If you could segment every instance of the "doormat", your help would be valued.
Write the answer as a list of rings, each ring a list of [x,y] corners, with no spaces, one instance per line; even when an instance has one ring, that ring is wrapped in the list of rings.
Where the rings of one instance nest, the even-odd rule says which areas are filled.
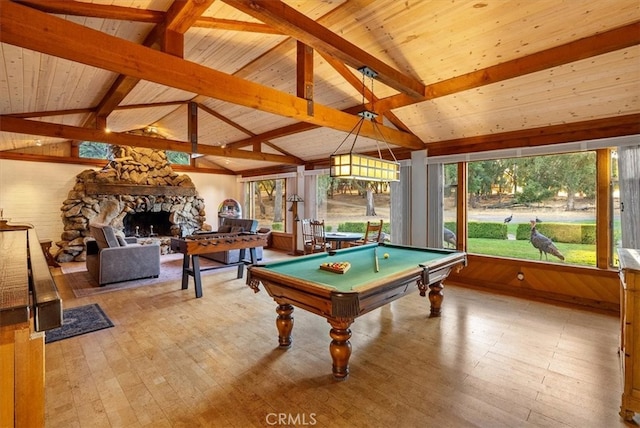
[[[97,303],[88,305],[71,308],[63,310],[63,326],[45,332],[45,343],[50,343],[72,337],[115,326]]]

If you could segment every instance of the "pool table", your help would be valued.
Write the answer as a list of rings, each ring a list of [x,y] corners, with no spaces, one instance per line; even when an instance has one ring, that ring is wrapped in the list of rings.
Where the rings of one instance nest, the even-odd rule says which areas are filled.
[[[440,315],[443,296],[443,281],[452,269],[461,269],[466,263],[466,253],[451,250],[413,247],[380,243],[309,255],[263,265],[255,265],[248,268],[247,285],[257,292],[261,283],[278,305],[276,323],[279,336],[279,347],[289,348],[292,342],[293,314],[294,305],[326,318],[331,326],[330,333],[331,341],[329,349],[333,362],[333,374],[336,379],[346,379],[349,374],[349,359],[351,354],[350,327],[356,318],[418,289],[422,297],[428,293],[431,309],[430,316],[435,317]],[[321,263],[348,262],[350,267],[345,273],[339,273],[320,269]]]

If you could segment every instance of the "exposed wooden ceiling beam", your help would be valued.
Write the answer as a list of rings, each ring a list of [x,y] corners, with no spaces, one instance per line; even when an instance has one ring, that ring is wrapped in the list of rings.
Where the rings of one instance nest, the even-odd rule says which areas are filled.
[[[123,20],[152,23],[159,23],[164,20],[165,12],[152,10],[100,4],[66,0],[17,0],[20,3],[48,13],[99,18]]]
[[[492,66],[431,84],[427,84],[425,88],[426,99],[432,99],[495,83],[566,64],[640,44],[640,22],[635,22],[628,25],[586,37],[581,39]],[[404,93],[379,100],[378,107],[384,111],[415,104],[415,100]]]
[[[81,16],[108,19],[134,21],[159,24],[165,20],[166,12],[153,10],[100,4],[68,0],[18,0],[18,2],[48,13],[76,16]],[[235,31],[271,34],[283,34],[282,32],[262,23],[231,20],[212,17],[197,17],[192,25],[194,27],[216,29],[228,31]]]
[[[22,161],[43,162],[93,166],[103,168],[108,161],[103,159],[83,158],[63,156],[42,155],[22,153],[13,151],[0,151],[0,159],[18,160]],[[218,174],[237,175],[237,173],[228,169],[220,167],[194,167],[186,165],[172,164],[171,166],[174,171],[191,172],[197,172],[213,174]]]
[[[507,149],[564,143],[619,136],[640,134],[640,114],[631,114],[629,115],[583,121],[530,129],[441,141],[427,144],[428,156],[434,156],[448,155]]]
[[[270,34],[282,35],[282,32],[267,25],[260,23],[220,19],[212,17],[200,17],[194,22],[193,27],[216,29],[217,30],[233,31],[248,32]]]
[[[124,133],[106,132],[100,129],[84,128],[16,118],[8,116],[0,116],[0,131],[20,133],[30,135],[39,135],[57,138],[64,138],[74,140],[103,142],[111,144],[120,145],[143,147],[161,150],[166,150],[191,153],[193,148],[190,143],[180,141],[141,136]],[[297,165],[300,161],[295,157],[228,148],[199,145],[198,152],[205,155],[220,156],[235,158],[257,160],[271,162]]]
[[[190,28],[211,5],[216,0],[197,0],[199,1],[179,2],[175,0],[167,12],[165,20],[167,30],[174,31],[183,34]]]
[[[139,45],[32,9],[12,2],[3,1],[3,12],[0,16],[0,41],[104,69],[207,96],[267,112],[347,132],[351,130],[360,118],[317,104],[315,106],[315,116],[306,114],[306,101],[292,95],[248,81],[157,51]],[[377,126],[388,143],[415,149],[422,149],[425,145],[415,136],[386,127]],[[378,138],[378,133],[371,123],[365,122],[360,134],[370,138]],[[87,44],[94,46],[109,46],[109,49],[86,49]]]
[[[318,50],[326,53],[338,59],[357,70],[366,65],[378,73],[377,79],[387,85],[399,91],[417,99],[423,99],[425,87],[421,82],[396,70],[368,53],[282,2],[273,0],[222,0],[226,3],[249,15]]]

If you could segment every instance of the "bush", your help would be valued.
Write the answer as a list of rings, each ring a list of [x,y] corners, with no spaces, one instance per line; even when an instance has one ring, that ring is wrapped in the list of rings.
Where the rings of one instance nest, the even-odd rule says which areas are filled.
[[[468,238],[507,239],[507,225],[503,223],[491,222],[468,222]]]
[[[279,222],[275,223],[272,223],[271,227],[272,231],[282,231],[284,230],[283,223]]]
[[[554,242],[582,244],[595,244],[596,238],[595,224],[579,224],[557,223],[538,223],[536,226],[537,231],[551,239]],[[516,235],[516,239],[521,240],[530,240],[531,228],[529,224],[519,224]]]
[[[340,232],[364,233],[366,232],[367,222],[346,222],[344,223],[339,223],[337,231]],[[382,229],[385,234],[390,234],[390,223],[383,223],[383,227]]]

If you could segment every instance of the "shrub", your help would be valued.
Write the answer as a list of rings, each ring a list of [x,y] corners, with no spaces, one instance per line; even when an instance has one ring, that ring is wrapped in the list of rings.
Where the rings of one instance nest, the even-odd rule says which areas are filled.
[[[595,244],[596,235],[595,224],[539,223],[535,225],[538,232],[546,236],[555,242],[582,244]],[[519,224],[517,230],[516,239],[521,240],[530,240],[531,228],[529,224]]]
[[[347,222],[343,223],[339,223],[337,231],[342,232],[365,233],[367,225],[367,222]],[[390,223],[383,223],[383,227],[382,229],[385,234],[390,234]]]
[[[274,231],[282,231],[284,230],[283,223],[279,222],[275,223],[272,223],[271,229]]]
[[[491,222],[468,222],[468,237],[471,238],[502,239],[507,239],[507,225],[503,223]]]

